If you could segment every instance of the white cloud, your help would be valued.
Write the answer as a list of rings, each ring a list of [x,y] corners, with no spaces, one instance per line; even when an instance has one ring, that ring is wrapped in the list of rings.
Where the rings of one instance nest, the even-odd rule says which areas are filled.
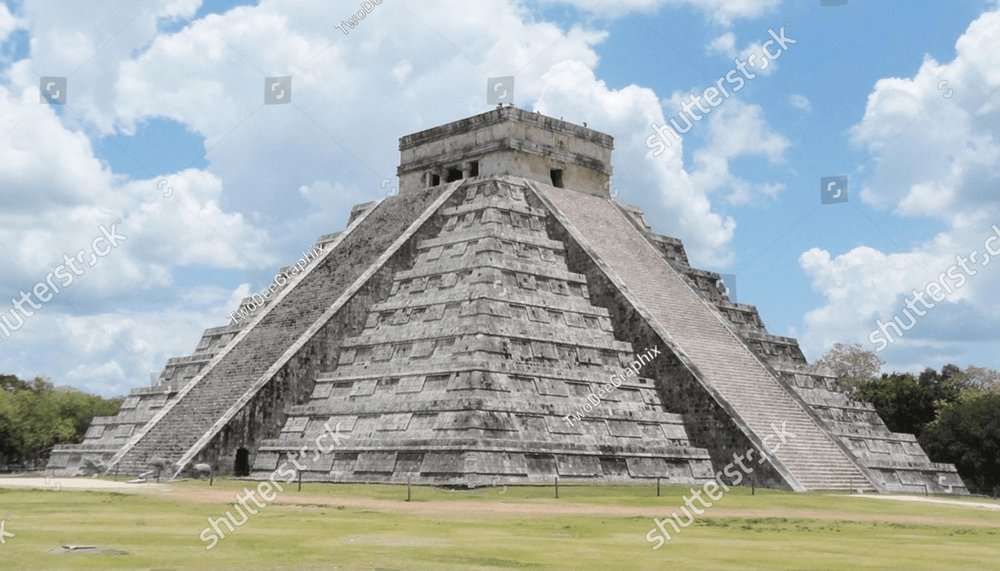
[[[856,143],[879,157],[878,168],[862,192],[862,199],[875,206],[896,208],[897,213],[908,216],[930,216],[954,223],[954,216],[977,216],[984,207],[992,210],[1000,206],[1000,194],[984,191],[998,182],[996,166],[1000,157],[1000,111],[994,93],[1000,86],[1000,53],[995,48],[1000,29],[1000,11],[985,13],[972,23],[956,44],[956,58],[945,65],[927,56],[913,78],[888,78],[878,81],[868,100],[864,118],[852,131]]]
[[[199,3],[186,1],[148,5],[148,14],[127,2],[91,6],[30,2],[23,5],[24,23],[31,28],[31,58],[16,62],[7,70],[10,83],[0,87],[0,121],[8,130],[0,136],[0,185],[4,207],[0,212],[0,290],[8,301],[41,281],[79,250],[89,251],[102,225],[127,238],[92,267],[83,263],[85,273],[58,294],[10,337],[0,338],[0,364],[5,370],[25,375],[44,374],[102,394],[122,394],[129,386],[147,384],[149,371],[171,356],[190,351],[203,327],[223,320],[228,292],[203,305],[170,290],[177,274],[191,267],[240,268],[276,262],[267,234],[224,206],[222,179],[204,169],[190,168],[156,177],[134,180],[116,172],[97,155],[87,133],[112,127],[114,77],[119,61],[153,38],[158,20],[191,14]],[[69,102],[64,108],[38,104],[37,74],[69,75]]]
[[[731,60],[739,59],[748,63],[748,68],[751,73],[769,76],[777,70],[777,58],[773,61],[763,50],[763,43],[770,40],[770,35],[766,34],[759,40],[749,42],[742,50],[737,50],[735,35],[731,32],[727,32],[711,40],[707,48],[708,53],[722,55]],[[772,53],[781,53],[772,50]]]
[[[788,103],[795,108],[808,113],[812,111],[811,103],[808,98],[800,94],[790,94],[788,97]]]
[[[736,38],[734,32],[726,32],[714,38],[713,38],[708,47],[708,53],[713,54],[722,54],[732,58],[736,53]]]
[[[88,138],[80,132],[66,129],[52,106],[41,106],[26,92],[18,101],[4,88],[0,87],[0,122],[17,126],[0,140],[0,183],[7,206],[0,214],[0,244],[4,245],[6,271],[0,276],[0,287],[15,292],[29,287],[63,262],[63,257],[90,247],[102,227],[117,223],[117,231],[128,238],[73,286],[69,298],[109,299],[170,284],[172,266],[211,265],[222,267],[245,267],[274,260],[265,233],[248,225],[239,214],[227,213],[220,208],[221,182],[214,175],[194,168],[163,177],[170,185],[158,189],[158,179],[128,181],[113,172],[96,157]],[[254,254],[249,262],[238,250],[248,250]],[[173,188],[173,195],[167,199],[162,192]]]
[[[219,291],[196,306],[191,300],[150,311],[134,312],[117,309],[110,312],[91,312],[87,315],[63,312],[51,307],[44,307],[10,338],[0,339],[0,369],[24,377],[40,375],[53,377],[57,383],[68,384],[86,391],[109,396],[126,394],[131,387],[150,385],[150,373],[158,373],[168,357],[187,354],[193,351],[204,328],[221,324],[226,318],[222,315],[225,304],[232,301],[227,292]]]
[[[583,10],[608,17],[619,17],[632,13],[652,12],[661,7],[691,7],[703,11],[708,18],[715,22],[729,26],[734,20],[757,18],[778,6],[782,0],[621,0],[617,1],[595,0],[545,0],[549,3],[570,5]]]
[[[731,99],[712,111],[708,118],[708,137],[705,145],[693,153],[695,169],[692,176],[695,186],[708,194],[724,189],[730,189],[726,199],[732,204],[743,204],[749,202],[756,193],[773,198],[783,189],[783,185],[770,183],[754,184],[732,174],[729,169],[729,163],[738,157],[761,156],[773,164],[784,163],[784,154],[790,144],[787,139],[767,126],[761,106],[743,103],[736,99]]]
[[[914,77],[880,79],[869,97],[863,119],[852,130],[854,141],[872,155],[872,171],[865,176],[860,197],[869,205],[892,210],[897,216],[936,219],[945,228],[932,238],[899,252],[883,252],[862,246],[837,256],[816,248],[801,255],[800,264],[824,299],[824,305],[807,314],[805,342],[816,353],[836,341],[866,341],[876,319],[887,321],[903,309],[904,298],[956,263],[955,256],[982,250],[992,224],[1000,221],[1000,195],[995,191],[1000,181],[1000,146],[996,140],[1000,129],[1000,113],[995,94],[1000,85],[1000,53],[993,48],[1000,31],[1000,11],[991,11],[976,19],[956,43],[956,59],[942,64],[927,56]],[[968,284],[923,318],[916,329],[886,351],[890,364],[917,365],[933,354],[942,360],[958,360],[976,349],[978,344],[995,345],[1000,333],[988,325],[998,314],[995,292],[1000,283],[995,267],[981,268]]]
[[[692,257],[703,263],[726,264],[735,221],[714,211],[711,195],[726,187],[732,200],[777,192],[775,185],[753,185],[729,173],[727,162],[750,154],[778,161],[786,144],[764,124],[759,108],[728,102],[731,110],[709,120],[709,129],[736,128],[758,145],[733,145],[713,136],[717,149],[697,154],[695,174],[685,170],[680,143],[658,159],[650,157],[644,142],[653,123],[665,121],[655,92],[633,85],[614,90],[595,77],[597,46],[607,34],[585,27],[560,28],[510,1],[485,0],[469,11],[467,2],[448,0],[420,4],[383,3],[345,37],[335,26],[346,16],[322,2],[270,0],[208,16],[170,33],[159,31],[164,21],[192,17],[199,1],[160,0],[145,11],[125,1],[109,3],[94,12],[28,0],[22,11],[32,36],[31,58],[11,65],[11,89],[0,88],[0,125],[23,121],[10,136],[0,139],[0,187],[11,207],[0,213],[0,240],[17,259],[16,270],[0,277],[4,291],[18,291],[44,276],[66,253],[86,246],[98,224],[120,220],[128,241],[87,275],[62,302],[88,301],[79,315],[61,306],[48,307],[14,338],[3,342],[0,364],[28,375],[25,363],[44,363],[51,376],[69,378],[84,389],[120,392],[130,384],[146,384],[149,370],[168,357],[190,351],[203,327],[221,324],[251,286],[195,298],[181,295],[173,282],[206,280],[190,269],[274,269],[282,263],[275,252],[298,252],[320,234],[343,228],[352,205],[385,195],[384,178],[394,182],[398,136],[487,110],[484,81],[490,76],[516,74],[516,102],[616,135],[616,183],[624,190],[620,200],[638,202],[666,225],[662,230],[685,238]],[[113,136],[138,132],[151,120],[173,121],[204,140],[206,165],[128,178],[98,159],[87,135]],[[61,113],[37,103],[37,74],[69,75],[69,104]],[[263,106],[264,76],[292,75],[292,104]],[[714,2],[716,19],[751,17],[778,3]],[[125,303],[138,297],[146,301],[142,311]]]
[[[14,86],[34,93],[36,102],[38,76],[53,76],[68,77],[68,118],[87,122],[104,133],[111,133],[114,127],[115,84],[119,64],[144,47],[157,36],[159,23],[192,17],[201,4],[200,0],[157,0],[137,3],[131,0],[106,0],[97,3],[50,0],[26,0],[21,9],[21,16],[30,33],[30,58],[13,64],[9,72]]]
[[[23,21],[12,14],[6,4],[0,4],[0,43],[6,40],[9,35],[14,31],[23,27],[24,25]]]
[[[684,236],[687,252],[700,263],[727,264],[731,256],[727,249],[735,227],[735,222],[714,212],[707,190],[699,185],[684,168],[681,144],[672,145],[660,156],[653,158],[645,144],[652,125],[664,123],[663,111],[653,91],[633,85],[617,90],[611,89],[595,77],[592,70],[577,62],[566,61],[555,66],[543,77],[545,88],[537,101],[537,109],[545,114],[564,115],[566,119],[579,123],[586,121],[592,128],[616,134],[615,149],[616,164],[629,166],[616,168],[613,184],[620,192],[618,200],[643,206],[660,231],[676,236]]]

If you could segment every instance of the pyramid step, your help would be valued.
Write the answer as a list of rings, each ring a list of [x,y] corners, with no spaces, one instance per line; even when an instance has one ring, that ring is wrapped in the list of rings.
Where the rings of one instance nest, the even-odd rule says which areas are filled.
[[[339,301],[344,303],[346,293],[359,286],[356,281],[370,276],[372,263],[386,260],[390,245],[445,192],[440,192],[394,198],[391,206],[380,202],[364,211],[308,267],[285,286],[268,305],[257,310],[254,317],[227,346],[112,458],[111,465],[121,462],[131,470],[139,469],[153,456],[161,456],[172,462],[187,462],[244,406],[281,366],[294,356],[288,349],[301,346],[318,330],[312,327],[318,320],[330,318],[329,308]],[[457,184],[447,186],[453,192]]]
[[[702,376],[701,381],[719,394],[745,423],[749,430],[761,438],[770,433],[772,422],[787,421],[802,444],[781,447],[773,455],[797,481],[811,483],[819,468],[797,463],[803,453],[826,460],[829,466],[843,467],[854,473],[859,481],[867,481],[864,475],[795,397],[727,326],[728,322],[701,298],[687,279],[675,270],[610,200],[550,186],[529,182],[539,197],[553,205],[554,213],[573,238],[586,250],[606,265],[608,276],[633,303],[648,310],[650,325],[694,363]],[[762,408],[760,396],[772,401]]]

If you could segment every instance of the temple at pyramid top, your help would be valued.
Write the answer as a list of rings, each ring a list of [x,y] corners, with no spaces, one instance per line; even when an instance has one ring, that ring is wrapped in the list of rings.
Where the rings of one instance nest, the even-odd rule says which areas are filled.
[[[515,176],[601,196],[608,196],[612,165],[613,137],[589,128],[514,107],[502,107],[495,110],[404,136],[400,140],[401,161],[397,171],[401,193],[423,190],[470,177]]]

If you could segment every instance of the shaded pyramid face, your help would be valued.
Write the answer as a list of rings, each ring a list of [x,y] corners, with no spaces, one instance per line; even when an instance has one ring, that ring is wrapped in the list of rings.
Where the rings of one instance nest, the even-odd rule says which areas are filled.
[[[395,274],[389,296],[369,309],[362,334],[343,340],[337,368],[318,377],[309,402],[292,408],[279,440],[262,443],[254,461],[254,476],[263,478],[331,425],[350,435],[333,453],[311,457],[302,478],[339,481],[405,481],[409,476],[432,483],[473,484],[485,479],[504,481],[551,481],[554,476],[611,479],[663,477],[675,482],[701,481],[713,474],[707,451],[690,445],[680,414],[666,413],[653,380],[623,373],[642,353],[653,359],[653,347],[635,347],[615,339],[607,310],[590,304],[585,276],[568,271],[563,243],[550,239],[546,231],[547,211],[531,203],[528,188],[502,179],[467,182],[438,214],[437,233],[417,241],[413,266]]]

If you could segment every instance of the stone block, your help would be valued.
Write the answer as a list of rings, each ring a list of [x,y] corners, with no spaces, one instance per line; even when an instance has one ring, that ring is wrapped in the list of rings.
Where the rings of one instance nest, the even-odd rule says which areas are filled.
[[[359,452],[354,468],[354,472],[389,473],[393,473],[396,461],[396,452],[382,451],[367,451],[365,452]]]

